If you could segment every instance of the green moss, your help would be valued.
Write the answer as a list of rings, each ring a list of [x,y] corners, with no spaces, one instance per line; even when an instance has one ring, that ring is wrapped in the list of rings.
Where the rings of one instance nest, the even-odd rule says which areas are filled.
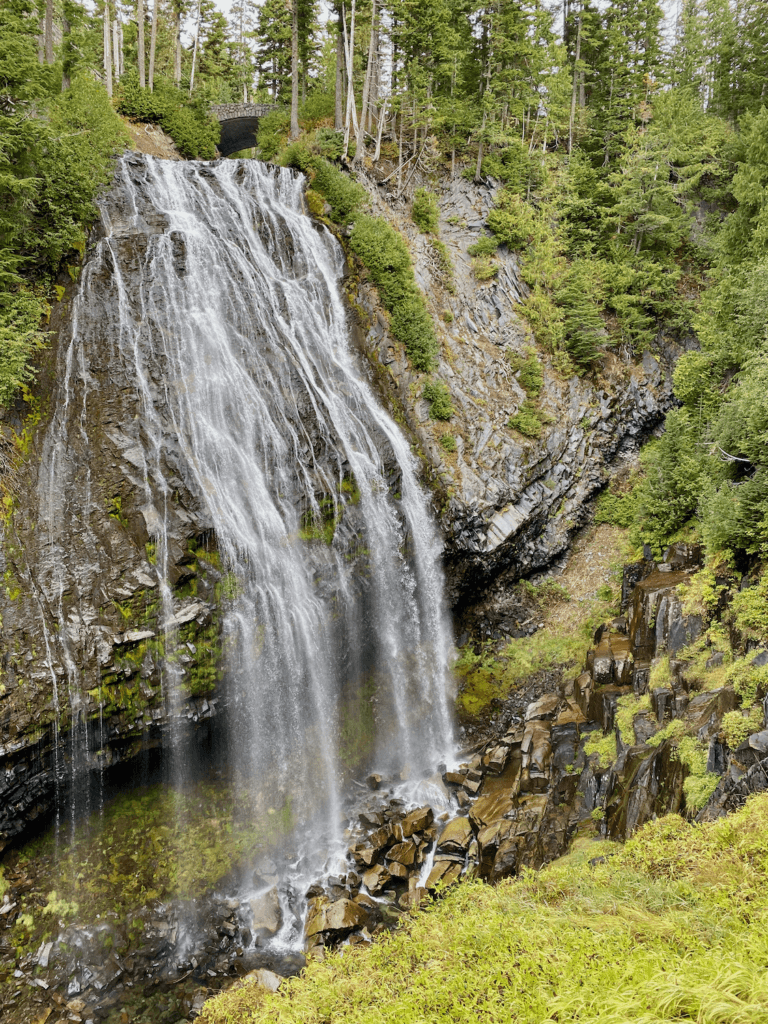
[[[121,920],[154,899],[195,898],[212,889],[221,878],[283,833],[283,815],[234,814],[234,798],[222,788],[202,783],[179,792],[158,786],[125,793],[86,823],[78,826],[72,843],[59,848],[53,835],[35,841],[20,850],[21,865],[34,862],[36,875],[49,877],[52,888],[40,920],[50,926],[51,917],[67,919],[77,914],[82,922],[94,921],[99,914],[117,914]]]
[[[587,756],[597,755],[597,767],[602,768],[607,768],[616,760],[617,754],[617,746],[615,734],[611,732],[606,735],[601,734],[598,730],[590,734],[584,746],[584,751]]]
[[[721,725],[725,740],[729,748],[734,749],[740,745],[750,735],[759,729],[763,721],[763,714],[761,705],[750,709],[747,713],[737,710],[726,713],[723,717]]]
[[[686,724],[680,719],[674,719],[652,736],[647,742],[649,746],[658,747],[664,742],[669,739],[683,737],[686,731]]]
[[[633,745],[635,741],[633,722],[638,713],[651,711],[651,701],[649,693],[639,697],[632,694],[628,694],[618,698],[615,719],[616,725],[623,742],[628,745]]]
[[[430,315],[416,283],[408,249],[401,235],[382,219],[365,216],[358,216],[350,237],[350,246],[366,267],[385,307],[390,312],[392,333],[404,346],[415,369],[428,373],[436,364],[438,345]]]

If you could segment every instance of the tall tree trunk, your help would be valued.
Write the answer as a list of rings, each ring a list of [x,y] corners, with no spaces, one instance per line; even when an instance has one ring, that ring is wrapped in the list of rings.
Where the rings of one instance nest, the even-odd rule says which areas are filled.
[[[335,108],[334,109],[334,128],[338,131],[344,127],[344,65],[345,61],[344,52],[344,42],[342,28],[341,13],[339,13],[336,54]]]
[[[151,34],[149,63],[148,86],[150,91],[153,91],[154,79],[154,73],[157,33],[157,29],[159,9],[159,0],[154,0]]]
[[[369,42],[368,59],[362,97],[361,110],[356,137],[356,152],[352,165],[359,165],[363,164],[364,146],[364,134],[367,117],[372,67],[374,56],[374,51],[376,16],[376,0],[373,0],[371,30]]]
[[[299,83],[298,36],[298,0],[290,0],[292,17],[291,44],[291,102],[290,125],[290,138],[295,141],[299,136],[298,111]]]
[[[110,14],[109,3],[107,2],[104,7],[103,20],[103,64],[105,75],[105,83],[108,95],[111,99],[113,92],[112,65],[110,39],[111,34],[110,29]]]
[[[144,0],[137,0],[137,25],[138,35],[137,39],[138,49],[139,82],[142,89],[146,87],[145,66],[145,15]]]
[[[112,24],[112,48],[113,54],[114,76],[115,83],[118,83],[120,79],[120,56],[119,33],[119,24],[116,17]]]
[[[577,22],[577,33],[573,77],[571,104],[569,123],[569,131],[568,154],[572,154],[574,124],[575,120],[577,96],[578,77],[580,56],[581,38],[582,17],[580,12]]]
[[[386,119],[386,110],[388,101],[388,97],[385,97],[378,114],[378,122],[376,144],[373,159],[374,164],[379,160],[380,156],[381,144],[382,136]]]
[[[62,83],[62,92],[67,91],[71,85],[68,62],[66,58],[69,50],[67,38],[71,33],[71,24],[66,18],[62,18],[62,54],[64,58],[63,62]]]
[[[344,144],[342,156],[342,160],[347,161],[351,126],[354,127],[356,138],[358,131],[358,126],[354,90],[354,69],[353,65],[354,55],[354,45],[356,0],[352,0],[351,7],[350,29],[348,34],[346,28],[346,20],[344,16],[344,11],[342,7],[345,37],[345,49],[347,69],[347,106],[345,124]]]
[[[193,52],[193,58],[190,78],[189,93],[190,97],[192,95],[194,84],[194,79],[199,41],[199,34],[201,14],[201,0],[198,0],[195,34]]]
[[[181,59],[182,55],[181,48],[181,11],[178,6],[175,12],[175,36],[174,59],[174,82],[177,88],[180,88],[181,80]]]
[[[54,62],[53,37],[53,0],[46,0],[44,31],[45,62],[51,66]]]

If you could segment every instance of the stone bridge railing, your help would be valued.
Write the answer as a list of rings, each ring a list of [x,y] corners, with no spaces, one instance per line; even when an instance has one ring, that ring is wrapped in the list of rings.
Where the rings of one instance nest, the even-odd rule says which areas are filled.
[[[228,104],[212,105],[210,109],[213,116],[221,122],[234,119],[255,118],[259,118],[279,108],[276,104],[230,103]]]
[[[221,123],[221,135],[218,149],[225,156],[254,147],[260,118],[279,108],[274,104],[230,103],[229,104],[211,105],[210,112]]]

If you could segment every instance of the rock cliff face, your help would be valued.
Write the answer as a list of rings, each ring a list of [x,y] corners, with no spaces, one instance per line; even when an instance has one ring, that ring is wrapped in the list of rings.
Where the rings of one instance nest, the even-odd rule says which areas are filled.
[[[545,424],[541,439],[529,439],[509,428],[508,422],[527,398],[506,352],[522,354],[534,339],[516,307],[527,292],[516,255],[501,249],[498,276],[485,283],[475,280],[467,248],[479,239],[496,190],[493,184],[476,185],[458,177],[439,187],[440,233],[453,265],[451,290],[428,236],[419,233],[404,202],[389,204],[385,187],[370,184],[374,213],[389,220],[408,239],[418,280],[427,298],[442,343],[437,375],[448,384],[455,412],[448,426],[429,419],[429,404],[421,398],[423,376],[412,372],[401,348],[391,339],[370,287],[358,286],[355,301],[368,315],[363,344],[384,395],[415,436],[429,466],[445,538],[445,560],[451,604],[459,608],[478,599],[493,579],[506,572],[511,580],[543,568],[565,549],[572,535],[585,519],[589,500],[606,481],[617,461],[636,452],[642,439],[661,422],[672,401],[671,370],[681,350],[679,343],[662,334],[657,352],[635,362],[624,353],[607,352],[596,377],[562,379],[543,352],[544,385],[539,404]],[[447,430],[456,438],[456,453],[446,453],[439,440]]]

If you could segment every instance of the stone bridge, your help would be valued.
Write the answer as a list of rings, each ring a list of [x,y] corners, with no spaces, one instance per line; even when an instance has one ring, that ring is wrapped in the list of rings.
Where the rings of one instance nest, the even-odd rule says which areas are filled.
[[[259,119],[274,110],[279,109],[275,104],[230,103],[221,105],[214,105],[210,107],[211,114],[221,123],[221,136],[218,148],[223,157],[239,151],[255,146]]]

